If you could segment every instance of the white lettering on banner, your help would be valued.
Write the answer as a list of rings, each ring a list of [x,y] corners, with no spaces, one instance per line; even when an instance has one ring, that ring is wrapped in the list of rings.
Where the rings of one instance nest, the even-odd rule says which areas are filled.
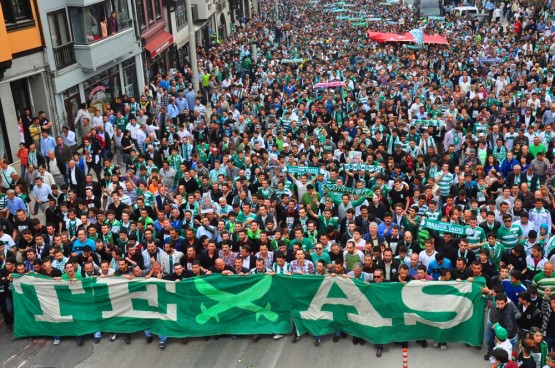
[[[39,304],[43,314],[38,315],[34,315],[36,321],[45,322],[69,322],[73,321],[73,317],[70,315],[61,315],[61,311],[59,299],[55,286],[58,285],[68,285],[73,295],[84,294],[85,290],[82,285],[81,281],[54,281],[35,278],[37,279],[33,279],[33,284],[25,284],[28,285],[32,285],[36,293]],[[18,278],[14,278],[14,289],[17,293],[24,294],[21,285],[22,281]]]
[[[371,327],[385,327],[392,326],[392,319],[384,318],[379,314],[353,281],[349,279],[330,277],[323,280],[307,311],[300,312],[301,319],[314,320],[324,319],[333,320],[333,313],[328,311],[322,311],[323,305],[340,305],[351,306],[355,308],[358,314],[351,313],[347,313],[347,318],[351,321],[363,325]],[[330,291],[333,285],[337,285],[346,296],[346,298],[332,298],[328,297]]]
[[[141,291],[129,292],[129,282],[125,279],[98,279],[97,284],[105,283],[108,288],[108,292],[112,305],[112,311],[102,311],[102,318],[121,317],[151,319],[157,319],[173,321],[177,321],[177,304],[167,304],[167,314],[158,312],[137,310],[133,308],[132,300],[147,300],[149,307],[159,307],[158,298],[158,283],[152,283],[151,280],[137,280],[135,282],[146,283],[146,291]],[[175,282],[167,282],[161,281],[165,284],[167,292],[176,294]]]
[[[447,321],[432,321],[424,318],[416,313],[404,313],[405,325],[414,325],[418,322],[442,329],[450,329],[470,319],[473,314],[473,305],[471,300],[463,296],[448,294],[433,295],[424,293],[425,288],[422,284],[438,285],[421,281],[412,281],[403,287],[402,292],[402,302],[409,308],[418,311],[426,312],[443,313],[451,312],[457,314],[454,318]],[[468,282],[461,283],[453,282],[441,284],[453,288],[464,294],[472,292],[472,283]]]

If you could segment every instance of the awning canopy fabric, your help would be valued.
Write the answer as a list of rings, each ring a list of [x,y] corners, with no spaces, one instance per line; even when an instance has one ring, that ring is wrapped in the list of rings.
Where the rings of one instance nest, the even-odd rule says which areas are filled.
[[[152,40],[146,44],[144,48],[149,52],[152,58],[156,57],[158,55],[162,52],[173,43],[173,35],[167,32],[163,32],[158,35]]]

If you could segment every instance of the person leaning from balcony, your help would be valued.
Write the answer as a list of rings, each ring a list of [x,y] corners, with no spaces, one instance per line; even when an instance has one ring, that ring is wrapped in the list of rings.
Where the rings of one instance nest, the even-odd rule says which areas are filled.
[[[115,11],[112,11],[111,15],[108,20],[108,33],[109,35],[113,35],[117,33],[118,32],[118,28],[117,15]]]

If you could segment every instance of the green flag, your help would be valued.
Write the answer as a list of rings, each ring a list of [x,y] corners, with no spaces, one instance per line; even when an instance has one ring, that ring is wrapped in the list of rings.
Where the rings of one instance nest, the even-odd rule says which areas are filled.
[[[382,173],[385,171],[384,170],[381,166],[377,165],[363,164],[342,164],[341,168],[343,169],[341,170],[358,171],[364,171],[372,173],[377,172]]]
[[[340,193],[353,194],[359,196],[363,196],[368,197],[373,196],[373,192],[371,189],[365,188],[352,188],[343,186],[339,186],[335,184],[324,184],[322,187],[323,191],[327,193],[328,192],[336,192]]]
[[[473,235],[473,230],[469,226],[465,226],[456,224],[448,223],[426,219],[424,219],[421,226],[436,231],[441,232],[445,232],[458,235]]]
[[[297,166],[286,166],[287,172],[294,174],[303,174],[307,173],[313,175],[319,175],[321,169],[318,167]]]
[[[174,337],[206,336],[225,334],[259,334],[290,333],[293,322],[300,334],[324,335],[339,330],[378,344],[402,341],[429,339],[445,342],[461,342],[480,346],[483,336],[484,308],[479,285],[467,282],[424,282],[369,284],[338,277],[309,275],[285,276],[254,275],[241,277],[216,275],[187,279],[177,282],[142,278],[130,280],[117,277],[78,280],[73,282],[57,281],[43,276],[14,277],[15,336],[79,336],[98,331],[128,333],[149,329],[154,333]]]

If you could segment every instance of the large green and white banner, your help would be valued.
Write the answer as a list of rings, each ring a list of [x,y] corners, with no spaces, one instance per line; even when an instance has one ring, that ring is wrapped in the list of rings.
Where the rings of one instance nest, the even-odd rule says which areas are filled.
[[[255,334],[290,333],[294,324],[300,334],[324,335],[340,330],[376,343],[429,339],[445,342],[462,342],[480,346],[483,336],[484,307],[479,286],[466,282],[425,282],[366,284],[355,280],[338,277],[265,275],[233,276],[212,275],[176,282],[157,280],[110,278],[87,279],[71,282],[54,280],[37,276],[14,277],[13,290],[16,322],[14,336],[72,336],[88,334],[96,331],[119,332],[132,332],[148,329],[155,333],[175,337],[188,337],[227,334]]]

